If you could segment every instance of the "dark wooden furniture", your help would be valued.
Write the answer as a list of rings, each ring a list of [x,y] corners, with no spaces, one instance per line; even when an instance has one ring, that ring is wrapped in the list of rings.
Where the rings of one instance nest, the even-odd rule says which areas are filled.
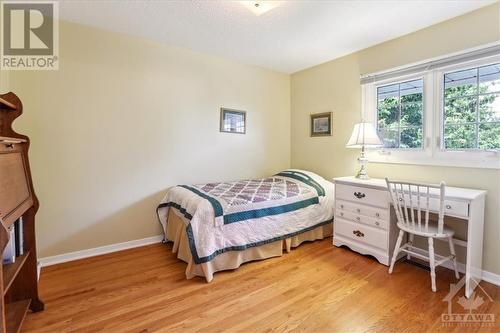
[[[14,263],[3,265],[0,274],[0,290],[3,296],[0,302],[0,313],[2,317],[0,321],[0,332],[18,332],[28,310],[37,311],[43,310],[44,306],[38,295],[37,274],[37,261],[35,237],[35,215],[40,205],[34,193],[28,157],[29,137],[16,133],[12,128],[12,122],[22,114],[22,104],[19,98],[13,93],[8,93],[0,96],[0,246],[2,254],[9,240],[9,229],[14,222],[21,217],[23,218],[24,248],[24,254],[17,257]]]

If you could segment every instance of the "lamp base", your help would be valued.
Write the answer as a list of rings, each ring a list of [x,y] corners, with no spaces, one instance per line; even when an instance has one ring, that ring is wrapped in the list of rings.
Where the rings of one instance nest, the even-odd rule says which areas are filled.
[[[366,174],[360,174],[359,171],[355,177],[356,178],[364,180],[368,180],[371,178]]]
[[[367,180],[370,179],[370,178],[367,173],[367,166],[368,160],[365,155],[364,148],[364,146],[361,153],[361,155],[358,159],[358,163],[360,164],[360,168],[355,177],[359,179]]]

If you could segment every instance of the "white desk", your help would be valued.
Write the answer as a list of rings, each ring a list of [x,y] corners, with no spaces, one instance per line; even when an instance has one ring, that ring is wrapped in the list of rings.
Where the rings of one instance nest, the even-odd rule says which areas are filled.
[[[334,245],[338,246],[345,245],[358,252],[372,255],[385,265],[389,265],[394,247],[398,231],[394,212],[391,208],[391,204],[385,181],[384,179],[361,180],[354,177],[341,177],[334,179],[335,185],[335,200]],[[454,240],[456,245],[466,247],[465,280],[465,297],[470,297],[473,291],[482,278],[482,263],[485,197],[487,191],[446,186],[445,191],[445,215],[457,218],[467,223],[467,241]],[[439,192],[431,193],[431,197],[436,197],[435,201],[431,201],[431,210],[437,213]]]

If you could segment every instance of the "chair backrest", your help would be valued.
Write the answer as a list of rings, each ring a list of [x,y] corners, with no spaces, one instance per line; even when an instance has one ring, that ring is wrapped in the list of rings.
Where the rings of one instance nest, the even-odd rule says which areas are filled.
[[[438,185],[432,185],[406,182],[396,181],[391,181],[385,177],[387,185],[397,218],[398,222],[413,230],[423,232],[429,232],[429,215],[431,208],[431,189],[439,189],[438,208],[438,233],[443,234],[444,218],[444,208],[445,184],[443,181]],[[434,195],[433,202],[435,199],[435,190]]]

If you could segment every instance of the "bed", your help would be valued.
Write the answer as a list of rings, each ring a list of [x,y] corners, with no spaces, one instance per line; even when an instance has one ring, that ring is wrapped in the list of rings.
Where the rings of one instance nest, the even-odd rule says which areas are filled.
[[[331,235],[334,204],[334,184],[311,172],[295,169],[289,169],[267,178],[193,185],[181,185],[170,188],[157,208],[158,217],[165,235],[165,241],[173,242],[173,251],[179,258],[187,263],[186,275],[188,279],[197,276],[204,277],[209,283],[217,271],[235,269],[245,262],[279,256],[304,242],[322,239]]]

